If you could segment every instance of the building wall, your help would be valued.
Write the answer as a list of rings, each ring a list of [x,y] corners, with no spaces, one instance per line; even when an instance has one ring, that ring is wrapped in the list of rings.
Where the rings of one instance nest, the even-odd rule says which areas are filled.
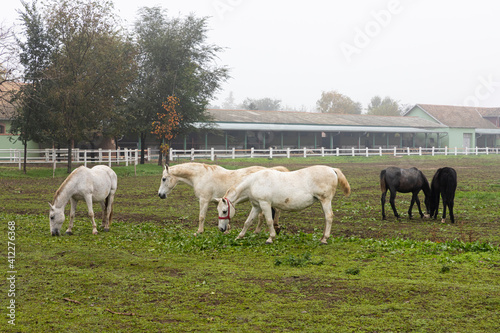
[[[10,128],[11,122],[6,120],[0,120],[0,124],[4,130],[4,132],[0,134],[0,149],[25,149],[21,141],[14,141],[18,138],[10,133]],[[30,141],[27,148],[30,149],[38,149],[39,145],[37,143]]]

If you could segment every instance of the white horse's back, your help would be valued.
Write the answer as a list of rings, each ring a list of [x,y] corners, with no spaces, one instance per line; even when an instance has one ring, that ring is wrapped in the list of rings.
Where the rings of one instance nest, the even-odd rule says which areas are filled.
[[[339,170],[327,166],[317,165],[286,173],[280,172],[275,170],[267,169],[257,172],[244,179],[244,183],[248,186],[250,201],[262,201],[268,202],[275,208],[288,211],[294,211],[303,209],[313,204],[314,202],[323,198],[331,198],[335,193],[339,180],[339,172],[345,180],[345,178]],[[345,182],[341,183],[344,194],[346,190]]]

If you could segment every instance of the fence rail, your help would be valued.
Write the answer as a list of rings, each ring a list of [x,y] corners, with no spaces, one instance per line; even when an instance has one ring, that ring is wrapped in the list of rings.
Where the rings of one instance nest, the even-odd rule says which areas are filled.
[[[192,149],[186,150],[170,149],[169,155],[170,161],[185,159],[193,160],[198,159],[209,159],[213,161],[219,158],[276,158],[342,156],[382,156],[386,155],[397,156],[428,156],[479,155],[500,154],[500,148],[482,148],[478,147],[472,148],[414,148],[407,147],[403,148],[394,147],[390,148],[336,148],[332,149],[320,148],[304,148],[297,149],[288,148],[282,149],[273,148],[265,149],[239,149],[233,148],[228,150],[224,149]],[[96,164],[121,165],[138,164],[140,153],[138,149],[126,149],[108,150],[102,149],[92,150],[72,149],[72,162],[78,164]],[[66,163],[68,156],[68,149],[27,149],[27,162],[31,164],[49,164]],[[24,160],[24,149],[0,149],[0,164],[18,164],[20,169]],[[145,153],[147,162],[158,159],[159,149],[147,149]]]
[[[111,167],[112,164],[123,164],[127,166],[130,164],[138,164],[139,152],[137,149],[126,149],[110,150],[102,149],[92,150],[72,149],[72,163],[87,165],[88,163],[99,164],[107,164]],[[27,163],[38,164],[54,164],[54,168],[57,163],[65,163],[68,159],[68,149],[27,149]],[[20,169],[24,161],[24,149],[0,149],[0,163],[14,164],[18,164]]]
[[[213,161],[218,158],[254,158],[258,157],[271,158],[311,157],[340,156],[382,156],[386,155],[399,156],[421,156],[425,155],[429,156],[446,155],[478,155],[499,154],[500,148],[482,148],[478,147],[472,148],[434,148],[421,148],[423,147],[413,148],[409,147],[401,148],[396,147],[390,148],[353,148],[336,148],[332,149],[320,148],[305,148],[295,149],[288,148],[282,149],[273,148],[265,149],[239,149],[233,148],[229,150],[210,148],[212,149],[200,150],[193,149],[185,150],[170,149],[169,157],[171,161],[187,158],[191,160],[200,159],[209,159]]]

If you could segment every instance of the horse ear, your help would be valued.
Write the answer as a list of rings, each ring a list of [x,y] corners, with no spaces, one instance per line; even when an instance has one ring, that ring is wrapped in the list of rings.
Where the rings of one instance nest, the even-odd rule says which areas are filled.
[[[164,170],[168,173],[168,166],[166,163],[164,166]]]
[[[48,203],[51,209],[55,208],[54,207],[50,202]]]

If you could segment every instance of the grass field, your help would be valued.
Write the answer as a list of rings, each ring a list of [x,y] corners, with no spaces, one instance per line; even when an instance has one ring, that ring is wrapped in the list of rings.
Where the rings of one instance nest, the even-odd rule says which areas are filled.
[[[342,169],[352,187],[352,195],[346,199],[338,192],[332,204],[335,214],[332,235],[327,246],[318,245],[325,223],[319,203],[298,213],[281,213],[282,231],[273,245],[264,245],[268,232],[258,234],[248,233],[244,240],[234,241],[249,211],[249,203],[239,205],[230,234],[224,235],[216,229],[217,215],[215,205],[210,207],[204,235],[192,236],[197,229],[198,203],[188,185],[178,185],[166,200],[159,199],[157,194],[162,168],[154,165],[137,166],[137,177],[133,167],[115,167],[120,182],[115,204],[114,222],[109,233],[91,234],[91,224],[80,202],[72,236],[50,237],[48,217],[48,203],[66,176],[64,167],[52,178],[52,169],[30,168],[26,176],[13,168],[0,167],[0,219],[2,231],[2,265],[6,278],[0,281],[2,293],[2,318],[0,332],[183,332],[187,331],[248,332],[275,331],[337,332],[500,332],[500,156],[446,157],[378,157],[362,158],[221,160],[218,164],[231,169],[258,164],[266,166],[284,165],[292,170],[311,164],[328,164]],[[406,218],[411,195],[399,193],[395,203],[403,219],[395,219],[387,202],[388,220],[381,221],[379,172],[389,165],[405,167],[416,166],[430,179],[438,167],[449,166],[457,170],[459,181],[455,203],[457,224],[443,224],[438,220]]]

